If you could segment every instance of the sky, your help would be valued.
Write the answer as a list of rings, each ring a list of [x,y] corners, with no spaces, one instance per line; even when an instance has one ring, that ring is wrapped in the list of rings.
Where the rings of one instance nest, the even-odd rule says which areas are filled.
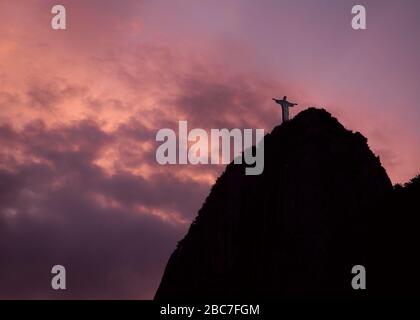
[[[190,128],[263,128],[267,132],[280,123],[281,111],[270,98],[286,96],[300,104],[291,110],[291,117],[310,106],[324,107],[347,128],[367,136],[370,148],[379,156],[393,183],[404,183],[419,173],[420,146],[420,82],[420,41],[420,2],[416,0],[364,0],[357,3],[352,0],[297,0],[291,1],[257,0],[172,0],[61,0],[67,11],[67,30],[51,29],[51,8],[58,2],[47,0],[0,0],[0,298],[51,299],[151,299],[156,290],[169,256],[185,233],[213,184],[225,167],[218,165],[159,165],[155,160],[156,132],[162,128],[177,128],[178,120],[187,120]],[[68,289],[61,291],[51,290],[51,267],[57,263],[66,267]],[[356,31],[351,28],[351,8],[360,2],[367,9],[367,30]]]

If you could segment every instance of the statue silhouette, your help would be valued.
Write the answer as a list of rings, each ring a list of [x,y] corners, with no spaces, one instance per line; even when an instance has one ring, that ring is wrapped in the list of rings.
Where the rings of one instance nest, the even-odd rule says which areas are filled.
[[[294,103],[287,101],[287,96],[284,96],[281,100],[273,98],[273,99],[276,103],[281,105],[282,109],[282,121],[284,122],[289,120],[289,107],[292,107],[299,104],[295,103]]]

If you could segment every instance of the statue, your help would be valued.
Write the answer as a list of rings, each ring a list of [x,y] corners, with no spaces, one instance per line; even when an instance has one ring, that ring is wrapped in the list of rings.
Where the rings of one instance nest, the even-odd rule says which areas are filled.
[[[277,103],[281,105],[282,109],[282,121],[284,122],[289,120],[289,107],[292,107],[298,104],[287,101],[287,96],[284,96],[282,100],[277,99],[273,98],[273,100]]]

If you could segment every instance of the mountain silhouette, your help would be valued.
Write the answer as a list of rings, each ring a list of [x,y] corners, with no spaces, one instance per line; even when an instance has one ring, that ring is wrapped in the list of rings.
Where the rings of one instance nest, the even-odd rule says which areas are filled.
[[[391,293],[395,290],[406,290],[408,284],[390,280],[396,269],[403,271],[403,266],[397,264],[407,255],[412,258],[416,253],[413,249],[417,222],[408,206],[415,205],[419,198],[419,179],[415,180],[408,186],[394,188],[378,157],[369,149],[366,138],[360,133],[347,130],[324,109],[310,108],[300,113],[291,120],[277,127],[264,137],[265,157],[264,173],[257,176],[245,176],[244,165],[230,164],[216,182],[184,239],[180,241],[170,258],[155,297],[156,300],[191,299],[255,298],[272,299],[287,297],[352,297]],[[350,272],[355,264],[366,267],[367,290],[354,290],[350,284],[354,275]],[[413,234],[401,237],[410,221]],[[413,271],[418,264],[407,258]],[[401,202],[407,203],[407,207],[400,207]],[[394,218],[402,222],[396,224]]]

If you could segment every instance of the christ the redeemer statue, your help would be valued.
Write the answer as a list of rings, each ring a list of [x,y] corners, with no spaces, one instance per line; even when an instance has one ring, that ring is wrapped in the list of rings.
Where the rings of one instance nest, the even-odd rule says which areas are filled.
[[[273,98],[273,100],[277,103],[281,105],[282,109],[282,118],[283,122],[288,121],[289,119],[289,107],[292,107],[298,104],[296,103],[292,103],[288,101],[286,96],[284,96],[282,100],[277,99]]]

